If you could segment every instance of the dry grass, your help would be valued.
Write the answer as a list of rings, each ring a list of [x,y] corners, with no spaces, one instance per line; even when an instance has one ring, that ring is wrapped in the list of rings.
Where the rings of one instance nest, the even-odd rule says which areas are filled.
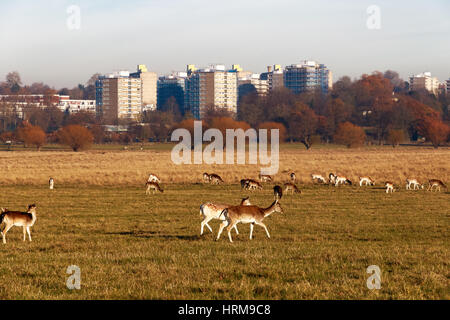
[[[450,149],[435,150],[422,148],[375,148],[366,150],[328,149],[304,151],[291,146],[283,146],[281,169],[295,170],[302,180],[309,182],[310,172],[326,173],[332,170],[354,177],[360,174],[372,175],[377,180],[392,179],[402,184],[402,189],[388,196],[381,187],[334,187],[323,185],[302,185],[303,194],[299,196],[285,196],[281,201],[286,214],[274,214],[265,221],[273,238],[267,239],[262,229],[256,226],[253,241],[248,241],[249,225],[240,225],[240,234],[231,245],[224,234],[219,242],[213,241],[213,234],[207,233],[200,238],[199,204],[213,200],[236,204],[245,194],[236,183],[243,176],[257,176],[257,168],[248,166],[176,166],[169,163],[170,151],[95,151],[83,153],[61,152],[2,152],[0,164],[0,206],[12,209],[24,209],[27,204],[38,203],[38,221],[32,229],[33,243],[23,243],[21,230],[15,226],[8,234],[8,243],[0,246],[0,299],[327,299],[449,299],[449,192],[404,191],[403,181],[406,176],[414,176],[421,180],[433,176],[449,181]],[[165,193],[145,197],[144,182],[149,172],[160,174],[164,182]],[[82,269],[82,289],[71,291],[66,288],[66,268],[74,263]],[[382,272],[381,290],[369,291],[366,286],[366,268],[370,265],[379,265]],[[221,186],[197,185],[203,171],[214,171],[222,175],[229,184]],[[265,185],[264,191],[251,193],[251,202],[261,206],[268,206],[273,198],[272,185]],[[50,191],[46,185],[49,175],[56,179],[56,190]],[[280,173],[276,179],[285,180],[288,175]],[[211,224],[216,233],[218,226],[216,222]]]
[[[142,185],[150,172],[158,174],[165,183],[200,183],[203,171],[219,173],[227,183],[233,184],[245,177],[257,177],[259,166],[249,165],[176,165],[171,162],[170,149],[164,150],[130,151],[118,150],[93,151],[76,153],[63,151],[43,152],[26,151],[22,152],[0,152],[0,183],[8,185],[23,184],[43,185],[47,183],[49,177],[53,177],[56,184],[99,185]],[[280,152],[280,172],[275,177],[277,181],[285,181],[289,176],[282,171],[294,170],[301,183],[311,183],[310,173],[319,173],[326,175],[330,172],[341,174],[355,180],[361,175],[368,175],[380,182],[390,180],[403,186],[406,178],[414,177],[423,182],[430,178],[437,178],[446,182],[450,182],[450,148],[435,149],[422,147],[376,147],[363,149],[327,148],[314,149],[307,151],[299,145],[283,145]]]

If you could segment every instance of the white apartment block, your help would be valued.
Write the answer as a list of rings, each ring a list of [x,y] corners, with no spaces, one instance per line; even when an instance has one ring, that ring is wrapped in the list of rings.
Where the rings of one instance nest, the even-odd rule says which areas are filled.
[[[426,72],[416,75],[410,77],[410,91],[426,90],[431,93],[436,94],[437,96],[440,83],[438,79],[436,77],[432,77],[430,72]]]

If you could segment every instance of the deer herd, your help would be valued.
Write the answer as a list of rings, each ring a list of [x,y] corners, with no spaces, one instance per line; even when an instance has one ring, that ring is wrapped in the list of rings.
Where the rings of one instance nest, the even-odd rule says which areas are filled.
[[[289,172],[289,182],[284,183],[284,187],[277,185],[273,186],[274,200],[269,207],[265,208],[259,207],[250,203],[249,197],[243,198],[239,205],[235,205],[209,202],[205,203],[200,206],[200,215],[203,219],[201,223],[200,235],[203,235],[205,226],[213,233],[212,227],[207,223],[214,219],[222,221],[220,225],[216,240],[219,240],[224,228],[227,228],[228,237],[230,242],[233,242],[231,234],[232,228],[239,235],[237,224],[241,223],[246,224],[250,224],[250,241],[253,236],[253,229],[255,224],[262,227],[265,231],[268,238],[271,238],[267,227],[263,222],[264,219],[274,213],[284,213],[283,209],[279,201],[284,194],[301,194],[302,192],[296,185],[296,174],[293,172]],[[26,212],[16,211],[12,211],[2,208],[0,215],[0,227],[3,243],[6,243],[6,233],[14,226],[23,227],[23,240],[26,241],[26,233],[31,242],[30,228],[36,223],[36,205],[29,205]],[[311,174],[312,183],[327,184],[337,187],[340,185],[353,185],[353,182],[345,176],[332,173],[329,174],[327,180],[322,174]],[[273,176],[260,174],[258,176],[259,181],[249,178],[240,180],[241,189],[250,191],[263,190],[263,183],[274,182]],[[150,173],[146,183],[146,194],[154,193],[158,192],[163,193],[164,191],[160,185],[162,180],[155,174]],[[203,175],[203,182],[216,185],[225,183],[219,175],[214,173],[210,174],[205,172]],[[441,187],[448,191],[447,187],[441,180],[435,179],[429,179],[427,191],[441,191]],[[416,179],[406,179],[406,190],[417,190],[424,189],[425,185],[421,183]],[[375,186],[375,180],[369,176],[361,176],[359,179],[359,186]],[[386,181],[383,185],[386,189],[386,193],[393,193],[396,187],[392,181]],[[55,182],[53,178],[49,178],[49,189],[53,190],[55,186]]]

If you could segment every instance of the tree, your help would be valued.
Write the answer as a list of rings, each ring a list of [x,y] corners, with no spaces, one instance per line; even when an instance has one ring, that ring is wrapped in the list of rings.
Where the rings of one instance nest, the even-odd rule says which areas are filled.
[[[6,75],[6,81],[7,85],[13,93],[17,93],[20,89],[20,85],[21,87],[22,83],[20,75],[17,71],[13,71],[15,72],[11,72]]]
[[[271,130],[276,129],[280,130],[279,131],[279,140],[281,141],[285,141],[286,137],[286,130],[285,126],[281,123],[277,122],[264,122],[259,125],[258,129],[266,129],[268,130],[267,137],[268,140],[266,141],[270,142],[271,140]]]
[[[405,135],[404,130],[398,129],[391,129],[390,131],[389,129],[388,137],[387,139],[390,145],[391,143],[393,147],[399,146],[398,145],[405,140]]]
[[[364,130],[360,127],[349,122],[344,123],[340,124],[333,138],[335,143],[341,144],[345,145],[350,148],[353,147],[357,147],[363,145],[365,140],[365,135]]]
[[[72,148],[72,150],[76,152],[80,150],[83,150],[88,148],[92,145],[94,138],[91,132],[86,128],[82,126],[78,125],[69,125],[64,127],[58,131],[58,138],[60,142],[67,145]]]
[[[450,133],[450,127],[446,124],[440,120],[427,117],[419,121],[418,127],[419,133],[423,136],[429,141],[430,141],[435,148],[439,148],[438,147],[446,142]]]
[[[314,142],[312,136],[316,134],[318,127],[318,118],[314,111],[307,106],[302,103],[297,103],[296,110],[292,113],[287,121],[288,125],[288,135],[291,142],[296,139],[303,143],[308,151]]]
[[[27,123],[25,123],[25,124],[17,129],[17,137],[18,137],[20,141],[24,142],[25,146],[27,146],[32,145],[36,147],[39,152],[41,148],[45,143],[46,141],[46,136],[44,131],[38,126],[34,126]]]
[[[250,129],[250,125],[247,123],[243,121],[237,121],[233,119],[230,117],[217,117],[211,119],[210,128],[214,128],[220,130],[223,136],[225,137],[226,135],[226,129],[231,129],[235,130],[238,129],[242,129],[245,131],[249,129]]]

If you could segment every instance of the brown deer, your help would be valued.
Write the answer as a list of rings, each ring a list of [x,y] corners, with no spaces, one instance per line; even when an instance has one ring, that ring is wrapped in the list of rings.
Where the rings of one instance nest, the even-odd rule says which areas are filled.
[[[28,206],[27,212],[14,211],[10,211],[7,209],[1,209],[2,213],[0,215],[0,226],[4,221],[5,226],[1,232],[4,245],[6,242],[6,233],[14,226],[23,227],[23,241],[27,240],[26,239],[26,233],[28,233],[30,243],[32,241],[31,238],[30,227],[32,227],[36,221],[37,217],[36,216],[36,206],[37,205],[33,204]]]
[[[147,188],[146,190],[146,194],[150,194],[150,190],[151,191],[153,195],[156,191],[163,193],[164,191],[157,182],[147,182],[146,184]]]
[[[291,194],[294,194],[294,192],[300,194],[301,194],[301,190],[299,190],[297,186],[293,183],[285,183],[284,185],[285,189],[284,191],[287,195],[290,190]]]
[[[447,190],[448,192],[448,189],[446,185],[440,180],[436,179],[430,179],[429,181],[429,185],[427,189],[427,191],[432,191],[434,186],[436,191],[437,192],[438,190],[441,191],[441,186]]]
[[[249,178],[245,186],[245,189],[250,190],[262,190],[263,188],[261,184],[255,180]]]
[[[264,175],[260,173],[258,176],[261,182],[272,182],[273,180],[273,178],[269,175]]]
[[[221,214],[225,217],[225,221],[221,224],[216,240],[219,240],[221,234],[224,228],[227,227],[227,231],[230,242],[233,242],[231,235],[231,231],[234,226],[239,223],[250,223],[250,240],[252,239],[253,229],[255,224],[259,225],[265,229],[268,238],[270,238],[270,235],[266,226],[263,222],[264,219],[270,215],[275,212],[283,213],[284,212],[281,206],[276,199],[268,208],[260,208],[256,206],[234,206],[224,209]]]
[[[210,182],[213,184],[219,184],[224,183],[223,179],[218,175],[213,173],[214,174],[210,174]]]
[[[224,221],[225,217],[220,215],[222,211],[232,205],[208,202],[200,205],[200,215],[204,218],[201,224],[201,231],[200,235],[202,235],[205,226],[212,232],[213,232],[212,228],[209,226],[208,222],[214,219],[218,219]],[[248,197],[242,199],[240,205],[251,205]],[[235,227],[236,234],[239,234],[237,227]]]
[[[390,181],[387,181],[385,184],[386,189],[386,193],[390,193],[389,192],[393,193],[395,191],[394,187],[394,183]]]
[[[203,172],[203,182],[206,183],[210,183],[211,179],[209,174],[205,172],[204,174]]]
[[[360,182],[359,183],[362,188],[362,186],[364,182],[365,186],[369,185],[374,186],[375,184],[374,178],[373,180],[372,178],[368,176],[363,176],[365,177],[359,177]]]

